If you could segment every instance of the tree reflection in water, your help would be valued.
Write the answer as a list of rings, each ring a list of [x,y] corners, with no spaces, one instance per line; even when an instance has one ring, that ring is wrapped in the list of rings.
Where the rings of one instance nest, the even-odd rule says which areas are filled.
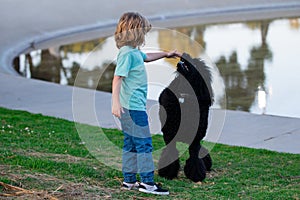
[[[30,68],[31,76],[32,78],[37,79],[43,80],[56,83],[60,83],[61,79],[61,69],[63,69],[62,64],[62,59],[58,56],[51,54],[49,49],[47,49],[41,51],[41,62],[36,66],[33,65],[33,62],[32,57],[30,54],[26,54],[26,59]]]
[[[65,45],[58,48],[52,48],[34,51],[20,56],[15,58],[13,62],[14,67],[17,72],[21,75],[30,78],[42,80],[61,84],[65,84],[69,85],[74,86],[76,78],[76,86],[79,87],[95,89],[103,91],[111,92],[111,86],[113,74],[115,67],[114,62],[104,62],[102,66],[92,66],[92,70],[85,69],[81,69],[81,66],[79,62],[73,61],[71,65],[67,64],[64,64],[63,60],[71,60],[71,58],[68,58],[69,55],[78,54],[88,53],[94,50],[96,48],[101,50],[103,42],[106,38],[100,38],[100,39],[84,42],[74,43],[76,44]],[[77,75],[80,70],[81,76],[78,77]],[[101,76],[99,81],[100,74]]]
[[[221,56],[216,62],[217,65],[224,80],[226,86],[227,104],[227,108],[231,110],[238,110],[249,111],[254,101],[258,91],[265,91],[265,80],[264,63],[268,60],[272,60],[272,53],[268,46],[267,41],[267,37],[270,21],[264,21],[260,22],[250,23],[248,25],[253,28],[253,24],[260,29],[261,33],[261,44],[258,46],[254,46],[250,51],[250,58],[248,61],[248,65],[246,70],[242,70],[237,58],[237,53],[233,51],[228,61],[226,60],[225,56]]]

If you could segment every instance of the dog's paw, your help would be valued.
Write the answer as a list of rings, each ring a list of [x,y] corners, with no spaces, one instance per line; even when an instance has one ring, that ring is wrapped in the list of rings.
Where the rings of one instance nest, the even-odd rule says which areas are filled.
[[[186,164],[184,167],[184,172],[187,178],[188,178],[194,182],[196,182],[203,181],[206,177],[206,170],[205,165],[202,159],[200,158],[188,158],[190,159],[186,160]]]
[[[163,177],[167,179],[171,180],[178,177],[178,174],[180,167],[179,159],[176,160],[167,166],[160,169],[158,171],[159,176]]]
[[[168,146],[163,150],[160,158],[158,164],[158,172],[159,176],[169,179],[177,178],[180,167],[179,154],[178,150],[174,147],[170,145],[171,146]]]

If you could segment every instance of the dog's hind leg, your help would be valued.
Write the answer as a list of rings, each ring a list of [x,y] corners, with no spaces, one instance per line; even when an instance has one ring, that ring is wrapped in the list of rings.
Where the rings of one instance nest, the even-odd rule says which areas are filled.
[[[202,141],[206,134],[207,129],[208,125],[209,105],[200,105],[200,120],[199,124],[198,131],[199,138],[196,139],[200,142]],[[210,171],[212,166],[212,160],[210,155],[207,149],[200,145],[199,157],[202,158],[203,161],[205,165],[207,171]],[[198,144],[198,141],[197,142]]]

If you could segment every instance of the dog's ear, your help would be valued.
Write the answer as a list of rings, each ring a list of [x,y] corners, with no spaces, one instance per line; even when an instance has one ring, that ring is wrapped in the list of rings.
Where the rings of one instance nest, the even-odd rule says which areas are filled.
[[[190,73],[194,73],[192,72],[196,70],[196,68],[195,67],[197,63],[195,63],[195,59],[192,58],[189,54],[185,53],[183,53],[181,57],[181,63],[182,61],[185,65],[185,67]]]
[[[183,62],[188,66],[193,64],[193,60],[189,54],[185,53],[183,53],[181,57],[181,61]]]
[[[180,74],[184,75],[188,73],[189,70],[187,65],[182,61],[179,61],[177,64],[177,70]]]

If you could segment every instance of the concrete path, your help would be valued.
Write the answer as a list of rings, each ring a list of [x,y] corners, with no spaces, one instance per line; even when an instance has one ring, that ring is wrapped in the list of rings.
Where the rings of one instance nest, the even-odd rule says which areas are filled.
[[[29,80],[17,76],[11,67],[12,58],[22,52],[47,47],[83,40],[87,34],[91,37],[98,37],[112,34],[118,19],[123,12],[131,10],[139,11],[150,19],[154,26],[167,27],[182,25],[217,22],[296,16],[300,13],[300,2],[289,0],[284,1],[278,0],[267,1],[255,0],[242,1],[236,0],[220,1],[216,0],[201,2],[196,0],[180,1],[173,0],[159,1],[155,0],[142,2],[137,0],[129,1],[118,1],[114,2],[106,0],[99,1],[93,0],[75,2],[71,0],[44,1],[30,0],[25,1],[19,0],[2,0],[0,10],[0,96],[0,106],[12,109],[25,110],[33,113],[37,113],[104,127],[118,127],[110,112],[110,94],[101,92],[67,86],[63,86],[36,80]],[[222,118],[217,128],[211,125],[207,140],[232,145],[260,148],[291,153],[300,153],[300,119],[262,115],[256,115],[244,112],[212,110],[212,120],[216,116]]]

